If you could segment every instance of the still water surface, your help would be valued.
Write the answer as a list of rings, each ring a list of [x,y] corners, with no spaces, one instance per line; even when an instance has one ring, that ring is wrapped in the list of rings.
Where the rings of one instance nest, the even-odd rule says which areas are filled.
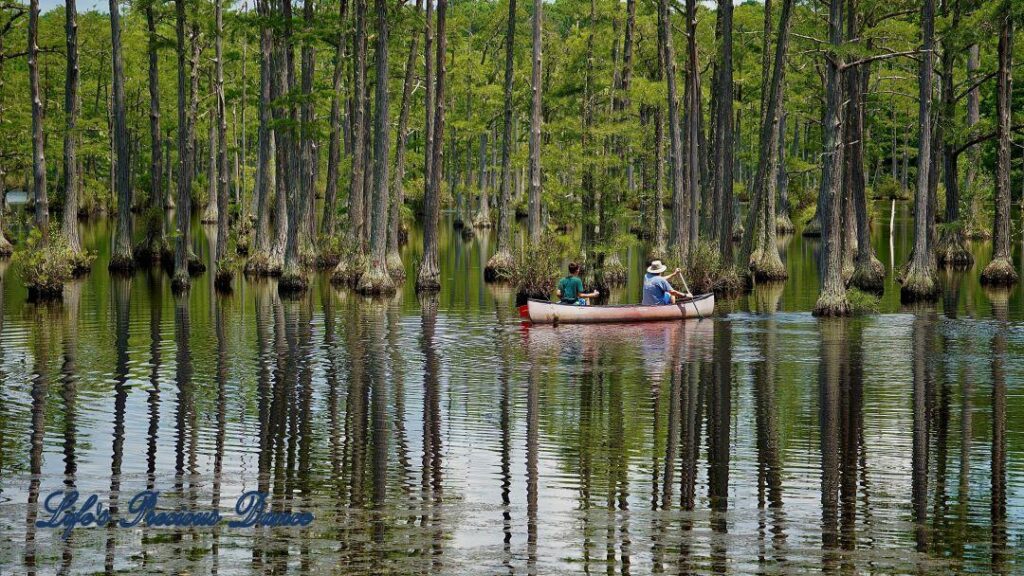
[[[944,298],[935,307],[900,308],[896,284],[888,285],[881,316],[819,321],[807,312],[816,297],[817,240],[794,237],[782,240],[790,281],[720,305],[717,317],[700,322],[618,326],[524,327],[517,321],[510,291],[479,280],[494,238],[463,239],[446,226],[442,241],[443,293],[418,300],[409,282],[393,301],[371,301],[332,287],[321,277],[300,300],[280,300],[274,282],[237,282],[233,296],[216,297],[209,274],[197,279],[187,297],[172,296],[166,275],[143,270],[130,279],[113,279],[105,272],[110,229],[101,221],[86,227],[86,242],[101,253],[93,274],[67,287],[63,304],[30,305],[15,269],[0,268],[0,574],[109,573],[563,574],[568,573],[1021,573],[1024,556],[1024,330],[1021,289],[995,294],[977,287],[978,270],[943,276]],[[159,490],[162,511],[218,509],[228,517],[240,493],[267,491],[274,511],[312,511],[316,520],[305,528],[77,528],[65,541],[57,528],[36,528],[47,494],[68,488],[95,495],[120,518],[126,516],[129,498],[143,489]],[[909,249],[909,218],[900,215],[892,245],[887,228],[874,230],[881,261],[902,264]],[[208,258],[213,230],[197,226],[196,250]],[[640,290],[638,272],[614,300],[627,301]],[[623,260],[639,272],[642,250],[632,247]],[[418,257],[419,237],[403,254],[410,271]],[[985,262],[991,247],[979,244],[975,254]]]

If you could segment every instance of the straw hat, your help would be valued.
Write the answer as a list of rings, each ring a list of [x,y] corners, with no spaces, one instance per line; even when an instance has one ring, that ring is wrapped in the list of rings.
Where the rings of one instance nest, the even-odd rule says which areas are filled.
[[[667,265],[663,264],[661,260],[653,260],[650,265],[647,269],[647,273],[654,274],[660,274],[666,270],[667,270]]]

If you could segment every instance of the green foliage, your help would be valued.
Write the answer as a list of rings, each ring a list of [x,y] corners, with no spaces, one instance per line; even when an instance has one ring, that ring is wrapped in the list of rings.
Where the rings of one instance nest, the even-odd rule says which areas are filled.
[[[54,230],[48,243],[43,245],[41,232],[33,228],[22,248],[14,253],[11,260],[17,267],[31,298],[47,299],[60,297],[65,282],[72,278],[76,258],[58,233]]]
[[[723,262],[720,250],[710,242],[701,241],[687,259],[683,273],[692,293],[697,294],[712,292],[732,294],[738,292],[744,286],[731,263]]]
[[[527,242],[524,246],[515,248],[513,252],[513,260],[509,275],[518,293],[532,295],[548,295],[553,292],[561,272],[561,265],[565,248],[563,244],[564,240],[558,237],[548,235],[536,243]]]
[[[872,198],[877,199],[890,199],[905,200],[909,198],[909,192],[901,187],[900,183],[889,174],[878,176],[876,183],[873,188],[869,193]]]
[[[866,315],[878,313],[880,308],[880,298],[873,294],[862,291],[856,288],[849,288],[846,293],[850,311],[854,315]]]

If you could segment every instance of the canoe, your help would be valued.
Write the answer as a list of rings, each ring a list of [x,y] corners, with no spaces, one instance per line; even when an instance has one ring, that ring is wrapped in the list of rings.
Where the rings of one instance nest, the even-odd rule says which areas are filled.
[[[627,305],[581,306],[530,299],[526,305],[520,307],[520,315],[534,323],[541,324],[618,323],[682,320],[690,318],[702,318],[710,316],[714,309],[714,294],[708,293],[681,300],[671,305]]]

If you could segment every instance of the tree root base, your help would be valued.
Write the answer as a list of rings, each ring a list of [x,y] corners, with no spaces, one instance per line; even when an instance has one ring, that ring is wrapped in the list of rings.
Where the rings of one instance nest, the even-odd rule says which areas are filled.
[[[261,277],[272,277],[281,275],[281,263],[276,261],[267,252],[257,252],[248,259],[244,268],[244,274],[248,276]]]
[[[838,294],[830,294],[822,293],[819,297],[811,313],[817,317],[841,317],[850,316],[852,313],[851,307],[845,291]]]
[[[188,263],[187,263],[189,274],[192,276],[198,276],[206,272],[207,268],[205,264],[195,254],[191,254],[188,259]]]
[[[757,282],[774,282],[783,281],[788,278],[788,272],[779,255],[777,250],[757,250],[751,257],[748,268],[750,276]]]
[[[922,271],[911,265],[904,276],[901,288],[901,302],[905,304],[909,303],[926,301],[933,301],[938,298],[940,291],[938,285],[935,280],[930,271],[926,270]]]
[[[604,268],[604,280],[609,286],[613,286],[625,284],[628,277],[628,273],[626,268],[617,256],[613,255],[605,259]],[[608,294],[603,289],[601,294]]]
[[[514,266],[514,258],[511,252],[507,250],[498,250],[488,261],[484,269],[484,276],[485,282],[503,282],[511,279],[512,270]]]
[[[58,301],[63,299],[63,282],[57,283],[48,283],[44,286],[39,286],[31,285],[27,286],[27,301],[34,303]]]
[[[172,292],[176,294],[184,293],[190,289],[191,278],[187,272],[176,272],[173,277],[171,283]]]
[[[795,227],[792,221],[788,215],[776,215],[776,231],[780,234],[791,234],[795,231]]]
[[[343,258],[338,262],[331,275],[330,282],[337,286],[357,287],[363,272],[366,268],[365,257],[361,255],[356,255],[349,259]]]
[[[386,257],[386,267],[389,275],[396,284],[404,281],[406,274],[405,266],[398,252],[389,252]]]
[[[866,262],[859,262],[855,264],[854,270],[849,282],[849,285],[862,291],[874,294],[880,294],[884,292],[885,269],[881,262],[873,256]]]
[[[974,262],[973,256],[964,244],[964,236],[959,233],[948,233],[941,236],[937,244],[936,251],[936,255],[937,263],[941,266],[954,269],[963,270],[970,268]]]
[[[376,264],[368,267],[362,274],[356,287],[357,292],[364,295],[382,296],[391,295],[396,292],[396,288],[395,284],[389,275],[384,265],[380,264]]]
[[[280,295],[287,296],[300,295],[308,289],[308,281],[305,276],[301,271],[293,270],[282,272],[278,285],[278,291]]]
[[[482,214],[477,214],[474,219],[472,224],[474,228],[478,228],[485,229],[492,227],[492,222],[490,216]]]
[[[158,266],[167,254],[171,254],[171,249],[166,239],[157,237],[145,239],[133,248],[133,254],[136,264],[140,266]]]
[[[1009,258],[994,258],[985,268],[982,272],[980,278],[980,284],[988,286],[1011,286],[1015,284],[1019,281],[1019,277]]]
[[[229,293],[233,291],[233,282],[234,274],[229,270],[219,270],[215,276],[214,286],[220,292],[225,293]]]
[[[820,220],[816,214],[812,219],[807,222],[801,234],[805,237],[820,237],[822,232]]]
[[[135,261],[131,254],[126,255],[123,254],[119,255],[112,255],[108,265],[108,270],[111,274],[122,275],[129,275],[133,273],[135,268]]]
[[[426,270],[421,266],[420,270],[417,276],[416,283],[416,289],[417,293],[426,293],[439,292],[441,288],[439,276],[439,272],[435,270],[431,271]]]

